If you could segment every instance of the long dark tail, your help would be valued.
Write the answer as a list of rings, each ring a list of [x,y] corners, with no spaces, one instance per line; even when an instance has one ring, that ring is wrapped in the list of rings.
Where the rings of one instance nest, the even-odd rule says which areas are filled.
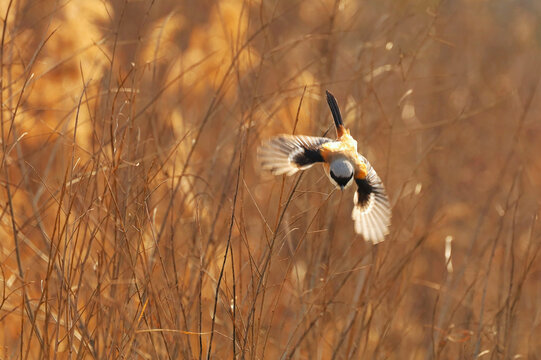
[[[337,102],[334,96],[328,91],[326,91],[327,101],[331,111],[334,121],[336,127],[337,133],[339,137],[343,135],[345,133],[345,129],[340,112]]]

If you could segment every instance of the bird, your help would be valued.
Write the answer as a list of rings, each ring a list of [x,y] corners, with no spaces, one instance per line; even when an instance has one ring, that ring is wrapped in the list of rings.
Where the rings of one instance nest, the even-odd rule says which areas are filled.
[[[320,162],[332,184],[341,190],[348,188],[352,183],[356,183],[357,189],[353,197],[354,204],[351,216],[354,223],[354,231],[363,237],[365,241],[375,244],[382,242],[389,233],[389,229],[391,222],[391,206],[384,185],[374,169],[366,158],[357,152],[357,141],[351,136],[350,131],[344,125],[337,101],[330,92],[326,90],[326,98],[335,124],[337,136],[335,140],[325,137],[281,134],[269,139],[258,148],[257,156],[262,168],[269,171],[275,175],[292,175],[301,170],[305,170]]]

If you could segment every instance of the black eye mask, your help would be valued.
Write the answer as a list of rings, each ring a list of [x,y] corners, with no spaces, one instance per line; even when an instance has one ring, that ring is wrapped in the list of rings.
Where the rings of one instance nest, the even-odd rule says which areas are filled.
[[[348,177],[338,177],[331,171],[330,170],[330,175],[332,178],[338,185],[343,186],[347,185],[347,184],[350,180],[352,176]]]

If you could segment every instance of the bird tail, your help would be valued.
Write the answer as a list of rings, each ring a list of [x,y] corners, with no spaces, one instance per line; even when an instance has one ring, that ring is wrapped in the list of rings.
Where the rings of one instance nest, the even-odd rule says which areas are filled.
[[[326,93],[327,101],[331,111],[336,128],[338,137],[340,137],[347,132],[344,126],[338,105],[336,100],[334,96],[328,91],[326,91]]]

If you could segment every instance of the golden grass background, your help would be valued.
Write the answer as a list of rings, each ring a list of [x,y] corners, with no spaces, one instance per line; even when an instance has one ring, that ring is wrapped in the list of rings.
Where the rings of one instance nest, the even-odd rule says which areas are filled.
[[[541,5],[535,1],[331,0],[303,1],[208,0],[202,1],[40,1],[1,1],[1,112],[2,130],[0,240],[0,359],[72,358],[187,359],[197,358],[302,359],[449,359],[468,358],[512,359],[541,357],[541,272],[538,216],[541,184],[541,96],[538,88],[541,63]],[[335,192],[319,167],[288,179],[259,172],[255,152],[262,140],[278,133],[333,134],[331,116],[323,96],[325,88],[336,95],[347,125],[386,184],[394,208],[391,235],[376,248],[355,235],[350,215],[354,190]]]

